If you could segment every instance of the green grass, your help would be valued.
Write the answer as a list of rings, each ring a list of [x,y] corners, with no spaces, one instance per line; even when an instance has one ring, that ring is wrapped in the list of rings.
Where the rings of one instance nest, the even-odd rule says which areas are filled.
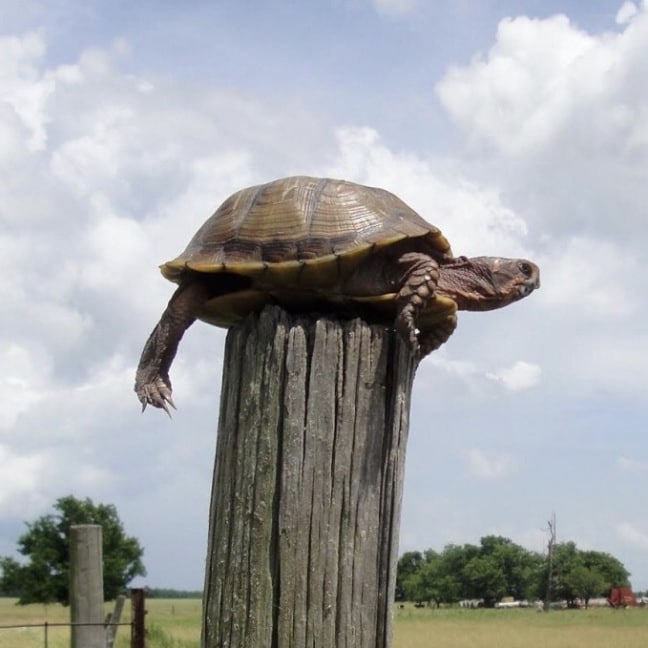
[[[156,648],[199,648],[200,642],[201,619],[202,609],[200,600],[194,599],[148,599],[146,603],[147,613],[147,627],[150,645]],[[126,643],[123,648],[127,648]]]
[[[547,614],[531,609],[511,609],[505,610],[481,609],[475,610],[453,609],[444,610],[416,609],[409,605],[396,610],[394,648],[428,648],[435,646],[446,648],[465,648],[478,646],[485,648],[594,648],[609,648],[614,645],[626,648],[643,648],[648,645],[648,610],[639,608],[623,610],[615,610],[607,608],[584,610],[557,610]]]
[[[145,602],[148,613],[146,619],[148,636],[150,648],[198,648],[200,641],[201,613],[201,601],[193,599],[167,600],[163,599],[150,599]],[[0,598],[0,626],[11,625],[53,623],[65,623],[69,621],[69,609],[58,605],[37,605],[19,606],[15,604],[15,599]],[[0,648],[42,648],[44,644],[44,627],[30,628],[0,629]],[[70,648],[70,631],[68,627],[48,627],[48,648]],[[115,648],[130,648],[130,627],[124,626],[118,629]],[[131,619],[129,601],[125,604],[121,622],[129,623]],[[106,613],[112,610],[114,604],[106,604]]]
[[[612,646],[627,648],[646,648],[648,644],[648,609],[611,610],[607,609],[553,611],[547,614],[530,609],[484,610],[445,609],[441,610],[419,609],[407,605],[395,610],[395,632],[393,648],[521,648],[608,648]],[[200,640],[201,604],[197,599],[148,599],[146,603],[147,615],[148,644],[153,648],[198,648]],[[69,618],[69,609],[56,605],[44,606],[40,605],[16,606],[13,600],[0,598],[0,625],[53,622],[66,622]],[[42,648],[44,644],[43,628],[30,629],[0,630],[0,648]],[[68,628],[49,628],[48,648],[68,648],[70,640]],[[130,628],[121,627],[118,633],[116,648],[129,648]],[[123,621],[130,622],[130,605],[126,602]]]

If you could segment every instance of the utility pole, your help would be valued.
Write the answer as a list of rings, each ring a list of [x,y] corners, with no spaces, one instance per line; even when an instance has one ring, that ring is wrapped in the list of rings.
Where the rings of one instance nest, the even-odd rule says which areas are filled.
[[[553,553],[556,542],[556,517],[555,512],[552,515],[552,519],[548,521],[549,538],[548,547],[548,556],[547,560],[548,564],[547,575],[547,584],[544,605],[544,611],[549,612],[552,596],[553,568]]]

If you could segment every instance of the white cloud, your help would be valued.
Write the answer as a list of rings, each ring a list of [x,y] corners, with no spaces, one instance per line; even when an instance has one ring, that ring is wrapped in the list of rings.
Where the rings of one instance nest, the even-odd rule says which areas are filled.
[[[45,52],[45,45],[41,34],[32,32],[19,37],[15,36],[0,36],[0,101],[12,107],[17,117],[29,133],[26,139],[26,145],[31,152],[43,149],[46,141],[45,126],[45,103],[52,90],[52,82],[40,75],[38,68]]]
[[[540,382],[541,374],[541,370],[539,366],[535,364],[522,361],[518,361],[512,367],[500,369],[494,372],[487,374],[487,377],[501,383],[507,388],[513,391],[517,391],[527,389],[535,386]]]
[[[124,164],[130,156],[143,154],[140,148],[141,141],[137,136],[137,119],[132,108],[109,105],[93,111],[91,131],[76,138],[67,140],[57,149],[52,157],[51,168],[54,176],[69,186],[78,194],[82,196],[100,189],[109,189],[111,185],[124,181],[120,177],[124,170]]]
[[[641,301],[637,299],[641,281],[640,262],[615,242],[597,240],[587,236],[575,236],[562,241],[555,241],[543,265],[543,285],[538,297],[552,308],[572,309],[581,315],[586,315],[589,320],[596,319],[615,320],[628,318],[635,315]],[[620,276],[626,279],[619,281]]]
[[[465,452],[464,458],[470,474],[478,478],[486,480],[501,480],[510,477],[517,469],[517,461],[512,455],[505,453],[486,452],[475,448],[471,448]]]
[[[0,444],[0,516],[23,514],[25,498],[32,500],[40,485],[39,476],[45,464],[46,460],[44,456],[38,453],[27,455],[14,454],[8,447]]]
[[[617,536],[623,541],[627,543],[635,546],[643,550],[648,550],[648,531],[630,522],[625,521],[617,524],[616,529]]]
[[[43,354],[37,357],[37,353],[15,343],[8,343],[0,352],[0,438],[4,432],[12,429],[21,414],[38,405],[39,401],[43,398],[51,368],[51,361],[49,357]]]
[[[141,259],[146,259],[151,257],[150,241],[140,223],[133,219],[120,216],[104,201],[99,198],[91,202],[96,210],[97,218],[90,224],[82,239],[83,272],[79,278],[80,284],[93,290],[115,289],[122,291],[136,271]]]
[[[648,462],[640,461],[623,456],[617,458],[615,464],[618,469],[624,472],[633,473],[639,473],[648,472]]]
[[[417,381],[417,391],[433,392],[436,398],[443,399],[454,398],[465,399],[469,393],[470,397],[478,400],[487,399],[499,399],[505,397],[503,392],[516,392],[532,388],[540,384],[542,371],[537,364],[516,360],[511,366],[489,371],[472,361],[455,357],[458,352],[452,342],[448,342],[445,348],[426,357],[419,370]],[[497,361],[497,353],[492,360]]]
[[[635,150],[644,150],[648,141],[648,114],[645,109],[648,89],[641,80],[645,75],[648,52],[648,11],[643,4],[640,12],[620,34],[606,33],[594,37],[579,29],[563,14],[544,19],[523,17],[503,19],[498,26],[496,42],[486,57],[476,56],[468,66],[452,68],[437,86],[439,97],[454,119],[468,131],[471,138],[489,143],[505,156],[528,156],[559,144],[563,152],[575,147],[588,151],[601,146],[624,156]],[[628,8],[619,14],[628,19]]]
[[[625,1],[618,11],[616,16],[616,20],[617,24],[623,25],[629,23],[634,17],[638,12],[637,6],[633,2]]]
[[[426,360],[426,363],[448,373],[463,377],[475,376],[480,374],[478,369],[472,361],[452,359],[442,352],[430,355]]]
[[[415,8],[418,0],[371,0],[372,4],[378,13],[390,16],[396,16],[406,14],[412,12]]]

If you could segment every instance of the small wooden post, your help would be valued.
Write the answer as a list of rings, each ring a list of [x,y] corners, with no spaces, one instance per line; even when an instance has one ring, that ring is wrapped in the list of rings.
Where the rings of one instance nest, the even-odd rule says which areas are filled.
[[[391,647],[392,616],[404,463],[411,389],[416,361],[394,331],[358,320],[343,321],[292,316],[273,306],[229,330],[226,344],[216,458],[211,505],[202,638],[203,648],[387,648]]]
[[[103,609],[103,569],[102,546],[102,527],[98,525],[74,525],[70,527],[70,611],[72,627],[71,636],[71,648],[105,648],[105,637]]]
[[[106,622],[107,627],[106,630],[106,648],[113,648],[120,623],[125,600],[125,595],[119,595],[115,601],[114,611],[108,615]]]
[[[131,648],[145,648],[145,640],[146,636],[145,619],[146,614],[145,603],[145,590],[142,588],[133,588],[130,590],[131,594]]]

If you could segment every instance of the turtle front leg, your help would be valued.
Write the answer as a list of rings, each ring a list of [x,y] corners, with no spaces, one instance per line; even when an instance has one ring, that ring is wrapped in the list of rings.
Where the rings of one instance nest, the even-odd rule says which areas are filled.
[[[169,376],[169,370],[178,348],[179,343],[185,331],[195,320],[199,309],[210,294],[207,287],[200,282],[193,281],[180,285],[171,298],[168,305],[144,346],[136,373],[134,390],[142,405],[142,412],[148,404],[163,409],[170,416],[168,406],[175,408],[172,398],[172,388]]]
[[[426,337],[424,344],[417,333],[416,321],[420,312],[425,309],[435,297],[434,293],[439,277],[439,266],[433,258],[423,253],[410,252],[402,255],[398,260],[398,267],[406,267],[404,278],[396,297],[397,313],[395,323],[395,328],[408,343],[414,354],[420,358],[434,349],[428,347],[434,343]]]

